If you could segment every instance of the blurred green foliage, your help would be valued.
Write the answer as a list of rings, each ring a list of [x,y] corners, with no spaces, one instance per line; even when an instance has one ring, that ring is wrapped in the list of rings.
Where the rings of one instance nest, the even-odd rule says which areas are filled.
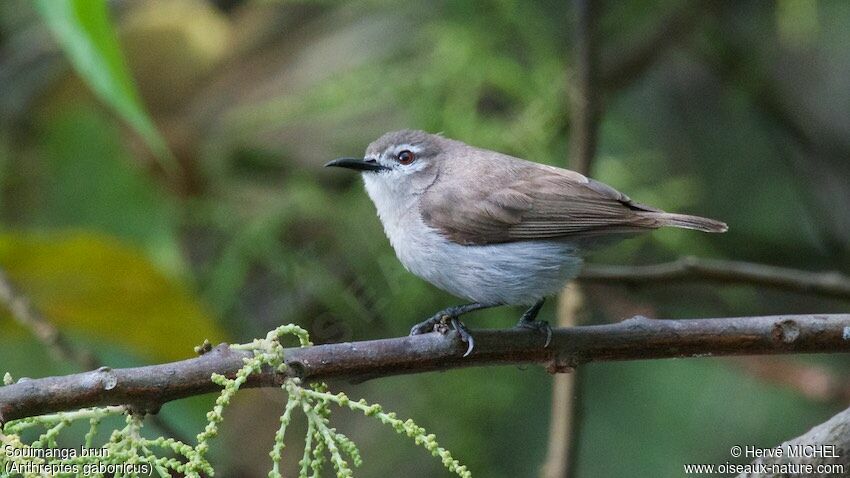
[[[125,66],[125,61],[117,41],[107,9],[106,0],[38,0],[36,4],[46,23],[60,43],[77,71],[94,91],[121,116],[132,125],[161,159],[164,167],[174,168],[173,159],[163,139],[142,106]]]
[[[407,273],[396,259],[358,179],[320,168],[329,158],[359,154],[372,139],[389,130],[413,126],[540,162],[567,165],[574,11],[560,1],[299,2],[209,2],[201,0],[117,2],[110,13],[118,43],[96,2],[56,2],[46,24],[27,0],[0,1],[0,223],[4,230],[0,263],[46,315],[75,341],[115,366],[185,356],[204,338],[247,341],[282,323],[302,323],[319,343],[405,334],[411,324],[456,300]],[[668,32],[646,61],[604,90],[604,113],[593,176],[650,205],[725,219],[731,231],[721,237],[665,230],[597,251],[590,261],[627,264],[659,262],[684,254],[757,261],[811,269],[850,270],[850,173],[847,161],[850,102],[850,8],[846,1],[698,2],[659,0],[606,2],[599,20],[603,72],[624,59],[640,60],[640,48],[659,31]],[[682,463],[724,461],[732,444],[772,446],[817,424],[845,403],[831,397],[807,398],[803,392],[756,377],[734,360],[698,359],[588,365],[583,368],[578,476],[680,476]],[[545,456],[551,379],[542,370],[505,367],[390,378],[345,389],[404,413],[434,432],[480,476],[535,476]],[[600,286],[587,288],[590,322],[613,321],[638,313],[668,318],[843,311],[846,303],[749,288],[679,284],[631,290]],[[268,469],[267,449],[245,447],[241,426],[273,438],[281,397],[256,390],[235,403],[216,457],[231,475],[253,476]],[[379,430],[352,417],[338,426],[362,445],[364,476],[440,476],[441,468],[404,442],[386,441]],[[67,372],[73,366],[53,363],[41,346],[4,316],[0,320],[0,365],[17,376]],[[115,45],[120,44],[136,86],[174,157],[176,173],[164,178],[156,159],[112,118],[116,108],[133,129],[134,97]],[[198,429],[210,400],[204,398],[167,405],[162,414],[180,430]],[[770,361],[774,368],[801,363],[829,371],[843,384],[847,380],[844,356]],[[472,327],[512,326],[519,311],[505,308],[469,317]],[[301,450],[285,450],[284,463],[296,464]],[[84,49],[98,61],[80,66]],[[47,31],[65,31],[52,43]],[[56,25],[77,21],[73,31]],[[552,319],[551,303],[542,313]]]
[[[110,237],[87,233],[60,231],[49,234],[34,235],[8,233],[0,236],[0,261],[11,277],[29,296],[60,330],[88,336],[93,340],[107,340],[118,346],[126,346],[136,354],[149,360],[161,361],[182,359],[191,355],[192,348],[199,343],[198,337],[204,337],[215,343],[225,340],[227,336],[186,290],[162,275],[139,251],[129,248]],[[3,325],[8,326],[10,321],[6,318]]]

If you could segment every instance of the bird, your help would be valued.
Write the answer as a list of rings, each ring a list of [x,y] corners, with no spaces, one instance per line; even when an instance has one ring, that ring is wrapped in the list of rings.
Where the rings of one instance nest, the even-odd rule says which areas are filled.
[[[663,227],[683,228],[712,233],[726,232],[726,223],[698,216],[670,213],[636,202],[614,188],[574,171],[537,163],[477,147],[436,134],[410,129],[385,133],[367,146],[364,157],[342,157],[324,165],[360,171],[366,192],[374,204],[385,233],[401,264],[410,272],[467,303],[443,309],[411,328],[411,336],[433,331],[437,323],[450,324],[467,345],[466,356],[475,348],[473,336],[459,318],[469,312],[499,306],[527,306],[516,326],[546,331],[546,347],[552,338],[549,324],[535,320],[546,298],[555,294],[580,273],[585,253],[598,246],[610,244],[624,238]]]

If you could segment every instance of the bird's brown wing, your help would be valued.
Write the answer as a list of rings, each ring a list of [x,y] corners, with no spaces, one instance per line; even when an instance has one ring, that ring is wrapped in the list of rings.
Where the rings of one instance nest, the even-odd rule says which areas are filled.
[[[423,195],[420,211],[425,222],[455,242],[463,244],[486,244],[543,239],[578,239],[620,233],[627,233],[659,227],[665,223],[658,218],[664,213],[656,209],[636,203],[623,194],[606,185],[571,171],[526,162],[527,166],[507,172],[486,174],[475,188],[470,188],[451,183],[437,184]]]

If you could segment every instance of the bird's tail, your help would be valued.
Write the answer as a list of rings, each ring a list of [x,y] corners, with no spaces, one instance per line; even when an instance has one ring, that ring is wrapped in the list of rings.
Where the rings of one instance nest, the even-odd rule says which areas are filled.
[[[659,226],[668,226],[695,230],[712,233],[722,233],[728,231],[728,226],[723,222],[697,216],[660,212],[651,212],[646,215],[653,216],[658,222]]]

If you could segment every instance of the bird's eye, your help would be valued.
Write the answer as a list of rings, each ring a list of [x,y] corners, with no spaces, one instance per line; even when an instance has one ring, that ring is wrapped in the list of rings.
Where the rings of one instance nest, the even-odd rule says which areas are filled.
[[[396,158],[398,162],[403,165],[407,165],[412,163],[416,159],[414,153],[408,150],[403,150],[397,154]]]

